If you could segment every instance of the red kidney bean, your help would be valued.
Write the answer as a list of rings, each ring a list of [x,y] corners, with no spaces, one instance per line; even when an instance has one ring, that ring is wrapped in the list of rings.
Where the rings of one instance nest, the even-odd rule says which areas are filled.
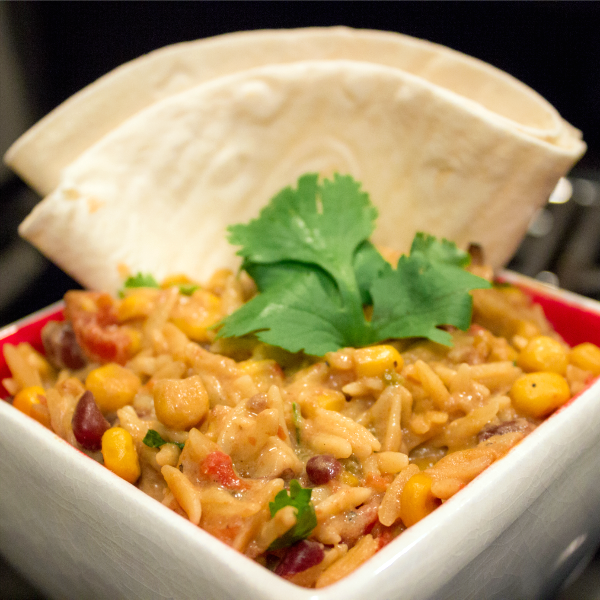
[[[311,481],[316,485],[322,485],[337,477],[341,473],[342,467],[338,460],[332,455],[328,454],[312,456],[308,461],[306,467],[307,474]]]
[[[317,542],[309,540],[304,540],[295,544],[288,549],[284,557],[275,570],[275,573],[283,577],[290,577],[320,563],[324,557],[324,551],[322,545]]]
[[[55,366],[60,369],[66,368],[71,369],[78,369],[83,367],[88,362],[77,341],[73,328],[69,322],[61,322],[51,321],[43,327],[41,334],[42,340],[48,360]]]
[[[77,441],[84,449],[92,451],[98,451],[101,447],[101,440],[105,431],[110,428],[109,422],[105,419],[95,401],[93,394],[89,391],[85,391],[79,400],[75,409],[72,420],[72,427],[74,435]]]

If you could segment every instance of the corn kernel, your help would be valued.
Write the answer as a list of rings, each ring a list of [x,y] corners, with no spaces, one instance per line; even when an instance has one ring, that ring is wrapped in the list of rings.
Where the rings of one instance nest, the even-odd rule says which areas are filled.
[[[540,335],[540,330],[538,326],[533,322],[528,320],[517,320],[515,327],[514,335],[522,337],[528,340]]]
[[[517,365],[527,372],[553,372],[561,375],[565,374],[568,361],[568,356],[566,348],[561,343],[554,339],[547,336],[537,336],[529,341],[525,347],[520,353],[517,359]]]
[[[315,400],[320,407],[325,409],[339,412],[346,404],[346,400],[344,394],[335,390],[325,390],[316,395]]]
[[[541,418],[549,414],[566,402],[570,397],[570,391],[567,381],[559,374],[551,372],[538,372],[527,374],[517,379],[510,390],[510,397],[516,410],[528,416]]]
[[[142,336],[141,332],[137,330],[130,327],[125,327],[123,328],[129,337],[130,341],[128,352],[129,356],[132,357],[140,351],[142,347]]]
[[[103,413],[107,413],[114,412],[124,406],[132,403],[137,392],[141,385],[140,379],[131,371],[115,363],[109,363],[91,371],[88,375],[85,382],[86,388],[92,392],[98,406]]]
[[[379,345],[357,349],[354,354],[355,369],[358,377],[376,377],[381,376],[387,371],[392,369],[400,373],[403,366],[403,359],[399,352],[391,345]]]
[[[189,284],[193,283],[191,279],[186,275],[184,274],[176,274],[166,277],[161,284],[161,288],[165,289],[169,287]]]
[[[184,297],[173,309],[171,316],[171,321],[193,341],[201,342],[208,342],[214,339],[215,333],[209,328],[217,322],[221,316],[221,299],[207,290],[199,289],[193,293],[191,297]]]
[[[140,289],[131,293],[119,302],[117,309],[117,318],[120,323],[131,320],[140,319],[145,319],[150,314],[154,307],[157,296],[157,291],[149,289]]]
[[[439,506],[440,502],[431,492],[432,480],[427,474],[421,472],[415,474],[408,480],[403,489],[400,502],[402,520],[407,527],[410,527],[432,512]]]
[[[278,363],[272,359],[268,359],[256,360],[252,359],[238,363],[238,367],[244,374],[249,375],[254,383],[258,387],[260,391],[267,391],[273,385],[282,385],[284,377],[282,369]]]
[[[31,406],[30,413],[30,417],[37,421],[49,429],[52,429],[51,422],[51,418],[49,410],[47,404],[41,403],[35,403]]]
[[[36,410],[36,406],[41,405],[40,396],[45,397],[45,390],[39,386],[32,386],[24,388],[18,392],[13,401],[13,406],[23,413],[40,421],[44,425],[49,426],[49,422],[43,421],[38,417],[39,414],[45,412]]]
[[[594,376],[600,375],[600,348],[594,344],[590,343],[582,343],[572,349],[570,353],[570,363],[577,367],[587,371],[591,371]]]
[[[139,478],[141,471],[138,457],[131,434],[121,427],[114,427],[109,429],[103,434],[101,444],[101,449],[104,460],[104,465],[114,473],[129,482],[134,483]]]
[[[341,482],[349,486],[354,487],[359,486],[360,482],[358,478],[353,474],[346,470],[341,472],[340,478]]]
[[[199,423],[208,411],[209,405],[208,395],[200,377],[196,375],[183,380],[163,379],[156,382],[153,389],[155,412],[159,421],[169,428],[180,430],[187,429]]]

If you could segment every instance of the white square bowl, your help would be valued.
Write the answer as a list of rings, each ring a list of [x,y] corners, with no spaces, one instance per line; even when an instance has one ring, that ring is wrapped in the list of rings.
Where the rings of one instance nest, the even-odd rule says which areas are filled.
[[[0,403],[0,552],[49,597],[79,600],[105,598],[135,600],[202,598],[206,599],[291,600],[384,600],[548,598],[569,573],[591,556],[600,541],[600,380],[596,382],[554,414],[510,452],[424,520],[411,527],[347,578],[327,588],[313,591],[297,587],[235,551],[116,476],[4,401]],[[600,345],[600,303],[545,286],[510,272],[502,277],[521,286],[540,302],[559,333],[571,344],[589,340]],[[0,331],[0,343],[26,341],[39,345],[40,327],[61,309],[56,305]],[[0,376],[6,376],[6,366],[0,364]]]

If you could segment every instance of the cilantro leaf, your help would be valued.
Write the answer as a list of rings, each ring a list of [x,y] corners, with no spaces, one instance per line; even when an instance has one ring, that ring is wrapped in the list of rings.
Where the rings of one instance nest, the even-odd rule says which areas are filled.
[[[297,480],[293,479],[290,483],[289,495],[286,490],[281,490],[275,497],[273,502],[269,503],[270,514],[272,518],[281,509],[287,506],[292,506],[297,509],[296,516],[297,521],[295,525],[283,535],[275,540],[268,549],[273,550],[288,547],[299,541],[306,539],[310,535],[317,525],[317,520],[315,511],[310,500],[313,489],[303,488]]]
[[[400,257],[397,267],[376,280],[371,290],[374,301],[373,313],[371,323],[374,330],[374,338],[380,340],[392,338],[423,337],[444,345],[451,345],[452,337],[449,333],[438,328],[441,325],[451,324],[465,331],[470,325],[472,310],[472,297],[467,292],[473,289],[489,287],[489,283],[461,268],[440,262],[431,261],[419,252],[414,255]]]
[[[139,272],[134,276],[128,277],[124,284],[124,288],[135,288],[140,287],[159,288],[159,284],[151,274],[144,274]]]
[[[391,272],[392,266],[384,259],[371,242],[365,241],[358,247],[353,260],[353,265],[361,296],[362,305],[372,305],[373,301],[371,296],[370,289],[374,281],[385,273]]]
[[[348,176],[335,175],[333,181],[326,180],[319,187],[316,174],[308,174],[300,177],[296,191],[288,187],[279,192],[261,212],[258,218],[245,225],[240,224],[229,227],[231,244],[243,246],[237,254],[254,263],[273,263],[290,260],[318,265],[336,278],[337,272],[344,267],[343,263],[346,257],[350,258],[359,244],[369,238],[374,229],[374,222],[377,215],[376,209],[372,206],[366,193],[360,191],[360,184]]]
[[[263,292],[281,286],[287,286],[297,278],[301,278],[310,273],[315,275],[318,279],[321,285],[330,293],[335,294],[336,290],[335,282],[328,274],[318,267],[313,267],[307,264],[290,261],[281,261],[281,262],[270,264],[257,264],[249,262],[244,263],[242,267],[252,278],[256,284],[259,291]]]
[[[122,297],[124,296],[124,289],[145,287],[148,288],[160,288],[159,284],[151,274],[145,274],[138,272],[135,276],[131,276],[127,278],[123,285],[123,289],[119,291],[119,296]]]
[[[451,335],[438,328],[446,324],[465,329],[469,326],[472,307],[471,289],[489,287],[489,282],[464,271],[471,257],[451,242],[420,233],[415,236],[409,257],[401,257],[395,270],[367,239],[373,231],[376,211],[358,183],[348,176],[335,176],[319,185],[317,174],[299,178],[297,189],[285,188],[250,223],[230,227],[230,242],[243,246],[237,253],[244,258],[243,267],[254,279],[260,293],[217,325],[219,338],[253,334],[264,342],[292,352],[302,351],[319,356],[346,346],[361,347],[391,338],[424,337],[441,344],[451,345]],[[363,312],[366,305],[372,306],[372,317],[369,321]]]
[[[169,442],[163,439],[161,435],[155,430],[149,429],[142,441],[146,445],[151,448],[158,448],[165,444],[170,443],[175,443],[182,451],[185,443],[177,442]]]
[[[454,243],[444,239],[440,241],[433,236],[422,232],[417,232],[412,243],[410,253],[411,256],[421,255],[426,258],[434,262],[442,263],[452,265],[459,267],[465,267],[470,264],[471,258],[468,252],[459,249]]]
[[[253,332],[259,340],[269,344],[282,347],[291,352],[303,351],[319,356],[347,345],[345,331],[347,319],[347,312],[341,304],[331,283],[327,286],[322,278],[307,267],[303,269],[295,269],[286,276],[281,272],[277,285],[259,294],[221,322],[222,326],[218,332],[219,337],[242,336]]]
[[[187,283],[185,284],[180,284],[178,285],[179,291],[182,295],[191,296],[200,286],[196,284],[191,283]]]
[[[244,257],[246,263],[275,263],[283,261],[294,261],[320,267],[334,279],[345,308],[351,316],[346,325],[352,330],[356,326],[360,328],[362,306],[352,263],[356,248],[371,235],[374,229],[377,212],[366,193],[360,191],[360,184],[349,176],[334,175],[333,181],[325,180],[319,186],[317,174],[308,174],[299,178],[297,190],[286,187],[262,210],[258,218],[245,225],[230,226],[230,243],[243,246],[237,253]]]

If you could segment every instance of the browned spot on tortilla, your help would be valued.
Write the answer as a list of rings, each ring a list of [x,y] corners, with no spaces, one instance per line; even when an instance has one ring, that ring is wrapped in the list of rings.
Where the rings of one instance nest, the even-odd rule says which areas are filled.
[[[117,266],[117,270],[119,274],[119,276],[122,280],[126,280],[131,274],[130,268],[125,264],[120,262]]]
[[[87,200],[89,213],[92,214],[98,211],[104,204],[104,203],[97,199],[93,198],[88,198]]]
[[[63,191],[63,195],[65,199],[70,200],[77,200],[81,197],[80,196],[79,192],[75,189],[71,188],[68,188]]]

